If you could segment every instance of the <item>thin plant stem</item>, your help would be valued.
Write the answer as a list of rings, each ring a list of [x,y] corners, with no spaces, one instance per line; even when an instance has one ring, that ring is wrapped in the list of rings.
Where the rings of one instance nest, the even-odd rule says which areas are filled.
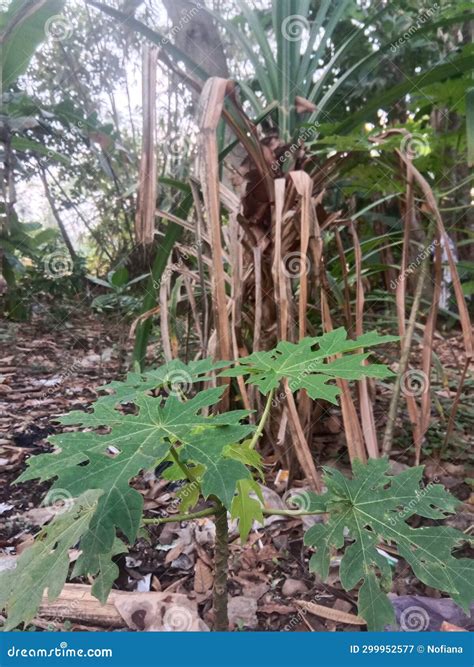
[[[166,517],[152,518],[142,520],[142,524],[147,525],[159,525],[167,523],[173,523],[211,516],[215,514],[216,508],[214,507],[210,507],[193,513],[188,513],[178,514]]]
[[[266,421],[270,413],[271,407],[272,402],[274,394],[273,388],[268,395],[265,407],[258,425],[249,446],[250,449],[254,449],[256,446],[265,426]]]
[[[219,510],[219,506],[213,506],[193,513],[188,513],[178,514],[166,517],[143,519],[141,524],[148,525],[159,525],[167,523],[186,521],[215,515]],[[321,510],[310,511],[298,510],[285,510],[273,508],[262,508],[262,513],[266,516],[279,516],[291,518],[295,518],[312,515],[318,515],[326,513],[325,511]]]
[[[316,510],[312,511],[296,510],[281,510],[274,508],[262,508],[262,513],[266,516],[280,516],[292,518],[296,518],[305,516],[326,514],[328,512],[325,510]]]

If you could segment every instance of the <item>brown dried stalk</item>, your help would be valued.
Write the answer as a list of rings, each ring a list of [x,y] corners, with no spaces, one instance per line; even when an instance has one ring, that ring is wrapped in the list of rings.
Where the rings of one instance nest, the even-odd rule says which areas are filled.
[[[143,120],[142,148],[139,175],[139,181],[137,207],[135,221],[135,232],[136,242],[143,246],[151,245],[154,241],[155,227],[155,215],[157,191],[157,164],[155,148],[156,130],[156,76],[158,53],[158,48],[154,46],[144,45],[143,51],[142,88]]]

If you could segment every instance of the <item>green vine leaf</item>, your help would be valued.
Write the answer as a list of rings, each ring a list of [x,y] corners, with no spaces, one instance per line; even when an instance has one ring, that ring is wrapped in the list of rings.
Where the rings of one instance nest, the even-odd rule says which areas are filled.
[[[96,510],[101,491],[97,490],[89,490],[76,499],[69,510],[60,514],[37,535],[34,544],[20,555],[15,570],[3,572],[0,576],[0,609],[6,608],[8,618],[4,627],[5,632],[11,630],[23,622],[28,623],[34,617],[41,602],[44,591],[48,589],[48,597],[51,602],[59,596],[67,578],[69,567],[69,550],[75,546],[87,530]]]
[[[264,395],[277,388],[283,379],[288,379],[290,390],[306,389],[312,399],[324,399],[335,404],[340,391],[338,387],[327,383],[336,378],[356,380],[366,377],[382,378],[394,375],[384,364],[364,364],[369,354],[345,354],[356,350],[390,342],[397,341],[398,337],[388,336],[381,336],[376,333],[367,333],[355,340],[347,339],[347,333],[344,328],[340,328],[319,337],[305,338],[297,344],[281,341],[273,351],[257,352],[239,360],[239,365],[221,372],[221,376],[234,377],[248,375],[247,383],[256,385]],[[344,356],[334,359],[329,359],[340,354]]]
[[[425,487],[421,486],[423,467],[412,468],[396,476],[389,476],[389,464],[386,459],[372,460],[365,464],[355,462],[353,467],[354,477],[349,481],[336,469],[325,469],[324,481],[328,491],[321,496],[314,496],[314,504],[325,509],[331,515],[327,523],[314,525],[305,533],[305,544],[317,550],[310,560],[310,569],[319,573],[323,579],[327,578],[332,548],[343,549],[347,530],[352,543],[346,548],[341,562],[340,573],[341,583],[346,590],[352,590],[362,581],[359,593],[359,613],[367,622],[368,630],[382,630],[384,626],[394,622],[394,612],[385,593],[391,585],[391,570],[387,561],[376,549],[382,540],[396,545],[400,555],[411,566],[416,577],[428,585],[448,593],[466,610],[474,597],[474,562],[465,558],[456,558],[451,552],[467,538],[462,532],[446,526],[436,526],[413,528],[404,520],[414,515],[430,518],[443,518],[455,509],[458,501],[440,485],[432,483]]]

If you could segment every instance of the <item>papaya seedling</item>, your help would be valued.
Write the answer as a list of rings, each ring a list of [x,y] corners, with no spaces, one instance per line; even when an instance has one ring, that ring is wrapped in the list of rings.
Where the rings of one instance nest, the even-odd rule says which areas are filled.
[[[258,479],[262,477],[262,460],[256,447],[270,413],[271,400],[283,380],[291,392],[304,388],[310,397],[337,403],[339,388],[331,383],[334,379],[358,380],[363,377],[385,378],[393,374],[385,365],[366,362],[368,355],[359,350],[397,339],[371,332],[351,341],[342,328],[318,337],[304,339],[298,343],[280,342],[274,350],[255,353],[236,362],[201,360],[185,364],[178,359],[146,373],[129,373],[124,382],[111,382],[89,412],[74,411],[60,419],[61,424],[81,426],[81,430],[51,436],[54,452],[33,456],[17,482],[54,480],[50,491],[71,499],[70,506],[37,534],[34,544],[20,555],[15,569],[0,575],[0,606],[7,611],[6,631],[32,620],[46,590],[51,601],[58,597],[68,577],[93,577],[92,593],[104,603],[119,573],[115,558],[133,544],[141,526],[213,516],[216,527],[213,603],[215,630],[227,630],[228,515],[238,520],[241,539],[245,542],[254,521],[263,524],[265,515],[298,516],[324,514],[326,520],[311,527],[305,534],[305,544],[314,550],[309,568],[327,578],[332,552],[343,552],[340,568],[341,583],[348,592],[358,590],[358,611],[372,631],[394,622],[394,612],[386,594],[391,585],[391,568],[380,549],[384,544],[393,546],[422,582],[450,594],[465,610],[473,598],[473,562],[452,553],[467,537],[456,529],[440,525],[414,528],[406,521],[415,515],[440,520],[455,510],[457,500],[438,484],[421,487],[423,467],[411,468],[398,475],[390,475],[388,461],[382,458],[354,464],[352,479],[347,479],[337,469],[327,468],[323,478],[326,489],[323,494],[307,493],[299,509],[278,510],[265,506]],[[141,472],[153,469],[163,462],[167,479],[182,480],[180,514],[159,518],[143,518],[143,496],[129,484]],[[243,376],[268,398],[258,426],[250,425],[248,410],[234,410],[217,415],[212,412],[221,399],[224,387],[193,390],[216,373],[229,377]],[[70,573],[69,550],[77,546],[81,553]],[[204,509],[192,512],[201,498],[207,503]]]

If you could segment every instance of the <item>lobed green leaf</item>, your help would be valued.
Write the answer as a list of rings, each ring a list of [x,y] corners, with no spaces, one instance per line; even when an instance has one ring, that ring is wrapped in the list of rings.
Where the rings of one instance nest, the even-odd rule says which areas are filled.
[[[457,502],[441,485],[433,483],[421,487],[423,467],[415,467],[395,476],[389,474],[389,462],[385,459],[371,459],[366,465],[355,461],[352,480],[346,479],[338,470],[326,469],[324,481],[328,491],[322,496],[314,496],[315,501],[323,504],[330,516],[327,523],[314,525],[305,533],[305,543],[316,550],[310,561],[310,567],[324,578],[328,577],[331,549],[343,549],[347,535],[351,542],[345,549],[340,568],[341,583],[346,590],[352,590],[362,582],[359,592],[359,613],[367,622],[369,630],[382,630],[386,624],[394,623],[393,610],[385,593],[391,585],[391,567],[377,548],[381,541],[395,544],[401,557],[411,566],[417,578],[427,585],[449,593],[466,611],[474,596],[474,562],[465,558],[456,558],[451,552],[467,538],[460,531],[444,526],[412,528],[405,520],[415,515],[437,519],[454,512]]]
[[[94,515],[101,492],[97,490],[88,490],[77,498],[69,510],[60,514],[36,536],[34,544],[19,556],[15,569],[0,574],[0,609],[6,608],[8,618],[4,626],[5,631],[11,630],[23,622],[27,623],[34,617],[41,602],[44,591],[48,590],[48,598],[51,602],[58,597],[65,583],[69,569],[69,550],[75,546],[86,532]]]
[[[323,399],[336,404],[340,391],[338,387],[326,384],[336,378],[356,380],[366,377],[384,378],[394,374],[385,365],[373,364],[364,364],[369,354],[346,354],[360,349],[399,340],[397,336],[381,336],[376,333],[367,333],[354,340],[347,338],[347,333],[343,327],[318,337],[306,338],[295,344],[282,340],[274,350],[254,353],[239,360],[239,365],[221,372],[221,376],[234,377],[247,375],[247,383],[256,385],[264,395],[277,388],[283,379],[288,379],[290,390],[305,389],[312,399]],[[345,356],[332,358],[342,354]]]

